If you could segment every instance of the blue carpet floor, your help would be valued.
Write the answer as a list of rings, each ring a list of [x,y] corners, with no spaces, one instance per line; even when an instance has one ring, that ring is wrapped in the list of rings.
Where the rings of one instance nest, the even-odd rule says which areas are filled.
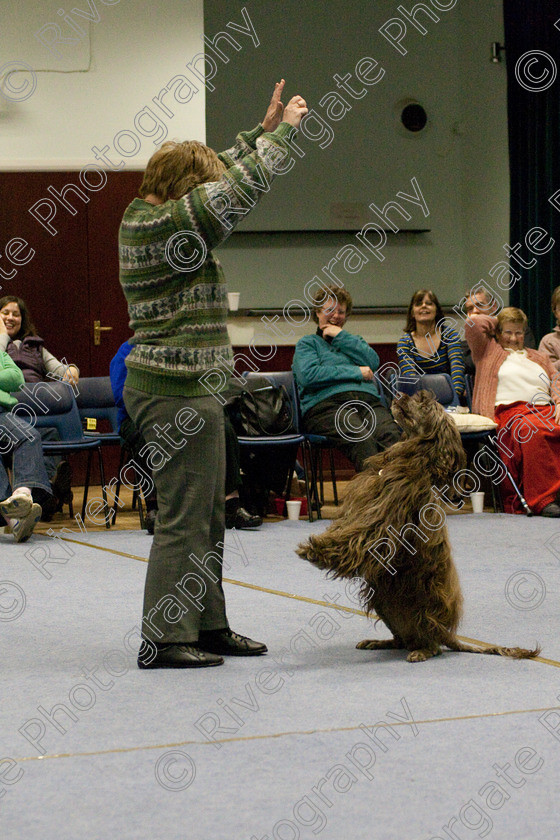
[[[386,628],[362,617],[350,586],[329,579],[293,554],[296,544],[329,523],[281,522],[254,532],[227,532],[225,574],[229,619],[233,628],[269,644],[267,657],[227,660],[223,667],[197,671],[140,671],[136,668],[137,632],[150,538],[141,532],[67,533],[65,543],[37,536],[21,547],[0,535],[0,618],[3,636],[0,777],[0,818],[3,838],[173,840],[298,840],[318,836],[332,840],[443,840],[482,837],[551,840],[559,835],[555,799],[560,760],[560,621],[557,610],[560,581],[560,525],[552,520],[487,514],[449,517],[449,530],[466,600],[461,636],[489,643],[543,647],[542,662],[529,662],[448,652],[423,664],[408,664],[403,651],[357,651],[354,644],[363,637],[386,637]]]

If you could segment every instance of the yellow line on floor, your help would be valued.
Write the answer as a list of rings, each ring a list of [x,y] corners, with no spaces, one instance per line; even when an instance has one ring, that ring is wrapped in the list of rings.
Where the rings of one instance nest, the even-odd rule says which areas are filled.
[[[159,744],[148,744],[139,746],[70,753],[50,754],[39,756],[27,756],[13,759],[18,762],[35,761],[76,757],[88,757],[115,754],[121,754],[149,750],[167,749],[185,746],[206,746],[211,743],[222,744],[267,740],[292,736],[323,734],[344,732],[361,731],[363,726],[373,726],[377,724],[362,724],[355,726],[324,728],[316,728],[309,730],[292,730],[274,733],[218,739],[212,741],[202,740],[188,740]],[[477,720],[489,718],[525,714],[533,714],[560,710],[560,706],[531,709],[511,710],[440,718],[389,723],[383,722],[383,726],[393,728],[412,725],[423,725],[471,720]]]
[[[336,610],[348,612],[365,617],[367,615],[364,611],[333,603],[264,587],[258,585],[227,578],[223,578],[224,582],[234,585],[272,594],[279,596]],[[80,541],[62,537],[63,540],[118,555],[145,562],[149,562],[147,558]],[[496,646],[495,643],[489,643],[460,635],[456,638],[465,643],[473,644],[484,649]],[[560,662],[539,656],[527,661],[534,661],[560,668]],[[376,620],[378,616],[370,615],[371,620]]]
[[[148,558],[139,556],[114,549],[89,543],[74,539],[69,538],[64,536],[65,537],[56,537],[63,541],[93,548],[99,550],[144,562],[148,563]]]

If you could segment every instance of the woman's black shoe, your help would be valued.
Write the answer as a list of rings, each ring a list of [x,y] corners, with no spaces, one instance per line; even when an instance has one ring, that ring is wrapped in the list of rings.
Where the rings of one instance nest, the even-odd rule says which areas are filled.
[[[244,656],[264,654],[268,650],[266,645],[236,633],[228,628],[226,629],[210,631],[200,633],[198,644],[202,650],[215,654],[222,655],[231,655]]]
[[[170,668],[195,668],[222,665],[224,661],[222,657],[198,648],[195,644],[155,644],[144,640],[141,645],[138,657],[138,668],[143,669]]]

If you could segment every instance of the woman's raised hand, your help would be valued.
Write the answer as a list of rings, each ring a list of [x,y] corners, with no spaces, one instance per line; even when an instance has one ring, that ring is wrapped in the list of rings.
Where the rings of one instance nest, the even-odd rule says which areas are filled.
[[[309,112],[305,101],[300,95],[295,95],[288,103],[284,110],[283,117],[283,121],[287,122],[297,128],[299,127],[302,118]]]
[[[282,116],[284,107],[281,101],[282,92],[286,81],[283,78],[280,82],[276,83],[274,91],[265,116],[262,122],[263,127],[266,132],[271,132],[275,130],[282,120]]]

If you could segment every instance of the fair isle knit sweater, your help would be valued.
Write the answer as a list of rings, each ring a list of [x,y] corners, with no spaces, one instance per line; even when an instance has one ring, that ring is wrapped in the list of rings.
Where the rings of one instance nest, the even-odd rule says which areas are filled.
[[[469,316],[472,324],[467,321],[465,328],[465,337],[472,352],[472,357],[476,367],[476,372],[472,403],[474,412],[494,419],[499,369],[508,356],[507,351],[494,339],[494,334],[497,323],[497,318],[481,314]],[[527,357],[541,366],[551,381],[551,398],[556,403],[560,403],[560,393],[554,369],[548,359],[544,354],[528,348]]]
[[[227,238],[232,229],[260,199],[289,153],[287,141],[297,129],[283,121],[274,132],[265,133],[262,124],[252,131],[239,133],[234,147],[218,155],[227,168],[220,180],[199,185],[184,196],[155,206],[137,197],[126,209],[119,231],[120,280],[128,305],[133,348],[127,359],[127,386],[158,395],[206,396],[212,391],[201,382],[202,376],[213,369],[229,376],[233,354],[227,331],[227,300],[225,279],[220,263],[211,251]]]

